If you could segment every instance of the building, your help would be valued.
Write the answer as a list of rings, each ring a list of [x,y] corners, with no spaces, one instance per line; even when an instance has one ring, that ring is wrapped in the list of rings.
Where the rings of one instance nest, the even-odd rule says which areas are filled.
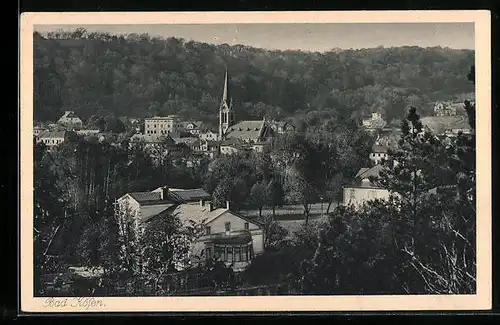
[[[295,130],[295,126],[290,122],[286,121],[278,121],[274,120],[270,122],[270,127],[273,131],[274,133],[279,134],[284,134],[289,132],[293,132]]]
[[[425,117],[421,119],[424,129],[436,135],[441,136],[445,136],[452,137],[458,135],[459,132],[465,133],[469,133],[472,131],[467,116],[461,116],[458,115],[454,116],[435,116]]]
[[[204,140],[217,141],[219,140],[219,134],[209,129],[208,130],[202,131],[198,134],[200,140]]]
[[[380,113],[376,112],[371,113],[371,117],[362,121],[362,124],[365,129],[372,130],[380,129],[384,127],[387,123],[386,122],[382,117]]]
[[[375,164],[375,165],[380,164],[384,161],[387,161],[389,157],[388,152],[388,147],[378,144],[374,144],[372,147],[371,153],[369,155],[370,160]]]
[[[388,199],[390,195],[389,191],[381,186],[376,180],[380,175],[380,171],[384,168],[380,165],[375,165],[374,167],[368,168],[361,168],[356,175],[352,184],[343,188],[343,204],[347,206],[352,205],[358,207],[362,206],[365,202],[376,199]]]
[[[146,118],[144,121],[144,135],[156,136],[167,135],[173,133],[178,133],[179,119],[176,115],[170,115],[166,117],[156,117]]]
[[[63,126],[67,128],[69,130],[74,130],[82,128],[83,124],[82,120],[72,111],[65,111],[64,115],[57,121],[58,124]]]
[[[437,102],[434,106],[434,115],[437,116],[449,116],[464,115],[466,114],[463,102]]]
[[[199,140],[197,141],[191,145],[192,150],[196,152],[201,153],[208,156],[211,159],[219,155],[220,151],[220,142],[218,141],[204,140]]]
[[[264,251],[264,233],[261,225],[236,213],[231,210],[228,201],[225,207],[215,207],[210,201],[210,195],[202,189],[177,189],[165,187],[161,187],[149,192],[141,192],[129,193],[119,198],[116,202],[116,213],[120,233],[128,225],[127,221],[131,221],[137,235],[141,236],[140,227],[155,218],[161,218],[178,217],[184,226],[190,226],[194,223],[202,226],[203,232],[196,240],[192,246],[190,255],[195,265],[209,258],[215,258],[233,267],[235,271],[240,271],[250,264],[254,257]]]
[[[47,131],[48,131],[48,129],[44,127],[40,126],[37,126],[39,125],[33,127],[33,134],[36,139],[42,132]]]
[[[183,121],[185,122],[180,122],[179,125],[180,126],[179,130],[182,131],[189,133],[193,135],[197,135],[199,134],[202,127],[202,121]]]
[[[272,131],[265,119],[259,120],[249,120],[236,122],[232,99],[229,95],[228,74],[226,69],[224,84],[223,89],[223,94],[219,112],[219,140],[223,141],[228,139],[235,138],[242,140],[247,143],[260,142],[271,136]]]
[[[193,264],[211,258],[224,262],[227,266],[231,266],[236,271],[242,271],[250,264],[254,257],[264,252],[264,232],[262,226],[258,223],[243,216],[231,210],[228,202],[226,202],[226,206],[217,208],[213,206],[211,202],[201,200],[197,203],[190,203],[178,205],[172,212],[172,215],[178,216],[181,221],[187,225],[193,222],[197,224],[203,224],[204,232],[193,245],[191,252],[191,256],[193,256]]]
[[[68,131],[61,130],[59,131],[44,131],[40,133],[36,139],[37,144],[38,143],[43,143],[50,149],[55,147],[61,144],[65,141],[67,140],[68,135]]]

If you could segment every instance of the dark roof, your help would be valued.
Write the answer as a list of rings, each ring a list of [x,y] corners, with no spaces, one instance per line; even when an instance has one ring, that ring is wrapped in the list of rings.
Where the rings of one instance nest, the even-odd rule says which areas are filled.
[[[227,138],[252,139],[258,139],[261,135],[261,131],[264,125],[264,120],[253,120],[251,121],[242,121],[234,125],[229,127],[228,132],[226,135]]]
[[[128,194],[135,200],[141,204],[151,202],[160,202],[161,200],[161,193],[157,192],[134,192]]]
[[[175,190],[169,191],[168,196],[169,194],[169,198],[177,200],[177,201],[186,202],[198,201],[202,199],[210,199],[211,195],[201,188],[196,188],[198,189]]]
[[[45,130],[47,131],[43,131],[37,136],[40,138],[64,138],[66,134],[66,131],[62,130],[57,130],[53,131]]]
[[[370,177],[370,176],[375,177],[379,177],[381,170],[382,172],[383,167],[380,165],[375,165],[374,167],[368,168],[361,168],[359,172],[357,173],[356,178],[360,179],[364,179]]]

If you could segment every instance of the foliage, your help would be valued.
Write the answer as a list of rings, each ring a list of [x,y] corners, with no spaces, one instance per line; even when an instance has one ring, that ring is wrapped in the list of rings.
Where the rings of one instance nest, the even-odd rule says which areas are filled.
[[[271,119],[302,115],[311,110],[332,112],[336,115],[359,118],[373,111],[382,112],[388,121],[403,117],[405,106],[412,105],[423,107],[430,115],[434,101],[452,99],[456,94],[473,92],[472,86],[463,79],[474,59],[474,52],[469,50],[456,50],[438,47],[423,48],[415,47],[381,48],[333,51],[323,53],[298,51],[269,51],[241,45],[214,45],[175,38],[161,39],[145,35],[111,35],[81,31],[74,32],[54,32],[44,36],[34,32],[34,77],[35,119],[43,121],[56,120],[68,106],[85,120],[103,109],[112,112],[114,116],[144,117],[154,115],[179,114],[184,117],[216,122],[225,65],[229,67],[232,95],[239,119],[261,118],[264,113]]]

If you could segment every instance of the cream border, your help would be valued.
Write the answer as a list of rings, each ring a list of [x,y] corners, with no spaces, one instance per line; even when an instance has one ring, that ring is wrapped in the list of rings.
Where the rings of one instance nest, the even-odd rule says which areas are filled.
[[[21,312],[160,312],[271,311],[364,311],[425,310],[485,310],[491,308],[492,291],[491,212],[491,79],[491,41],[490,12],[483,10],[461,11],[382,11],[316,12],[312,11],[294,12],[198,12],[154,13],[108,12],[77,13],[73,12],[55,13],[23,13],[20,20],[21,55],[20,60],[21,83],[20,140],[21,147],[20,158],[21,185],[20,210],[20,256]],[[64,307],[44,308],[46,298],[33,298],[33,243],[32,238],[33,210],[33,145],[32,141],[33,115],[33,45],[32,40],[33,26],[41,24],[154,24],[293,23],[364,23],[369,22],[473,22],[475,26],[477,128],[477,163],[477,295],[425,296],[421,295],[395,296],[292,296],[262,297],[159,297],[107,298],[100,299],[106,306],[87,308],[73,307],[71,301]]]

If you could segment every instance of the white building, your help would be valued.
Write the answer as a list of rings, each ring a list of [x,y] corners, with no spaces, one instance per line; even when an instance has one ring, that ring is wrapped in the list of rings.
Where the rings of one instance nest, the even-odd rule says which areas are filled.
[[[378,199],[388,199],[390,195],[389,191],[381,186],[374,178],[378,178],[383,167],[380,165],[375,165],[374,167],[368,168],[361,168],[356,175],[354,182],[350,185],[343,188],[343,204],[347,206],[352,205],[355,207],[359,207],[368,201]]]
[[[156,117],[146,118],[144,121],[144,131],[145,135],[155,136],[159,136],[173,133],[175,134],[179,132],[177,127],[179,123],[179,119],[176,115],[171,115],[166,117]]]
[[[65,111],[64,115],[56,122],[61,125],[62,125],[71,130],[78,129],[82,128],[83,124],[82,120],[72,111]]]

